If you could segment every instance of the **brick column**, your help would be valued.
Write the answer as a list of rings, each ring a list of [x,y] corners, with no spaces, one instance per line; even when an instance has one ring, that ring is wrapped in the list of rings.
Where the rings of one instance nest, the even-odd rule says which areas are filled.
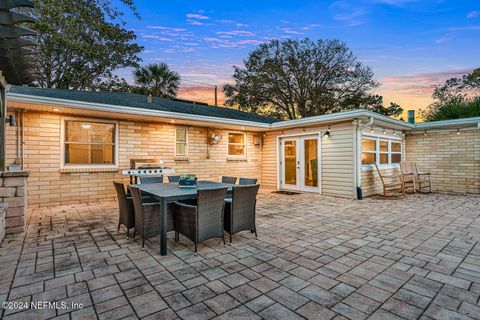
[[[8,234],[20,233],[25,231],[27,215],[27,200],[26,198],[27,194],[26,190],[27,186],[27,178],[30,172],[22,171],[20,172],[0,172],[0,202],[8,205],[5,217],[5,233]]]
[[[5,219],[6,211],[8,207],[8,205],[3,203],[0,203],[0,244],[1,244],[4,238],[5,234]]]

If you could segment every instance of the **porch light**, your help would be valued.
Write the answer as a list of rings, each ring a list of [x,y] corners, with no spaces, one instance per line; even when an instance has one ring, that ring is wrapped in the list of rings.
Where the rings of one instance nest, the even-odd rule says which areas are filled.
[[[328,130],[323,134],[323,137],[330,137],[330,126],[328,126]]]
[[[374,131],[374,127],[372,126],[370,131],[373,135]]]
[[[386,134],[387,133],[386,129],[383,129],[383,134]]]
[[[424,134],[424,136],[427,136],[427,131],[425,131]]]
[[[405,131],[402,131],[402,135],[404,138],[406,134]]]
[[[395,130],[393,132],[394,137],[395,136],[397,135],[397,134]]]
[[[460,133],[460,129],[457,129],[457,135],[458,135],[462,134]]]
[[[16,118],[14,114],[11,114],[10,116],[6,118],[7,123],[11,126],[16,126]]]

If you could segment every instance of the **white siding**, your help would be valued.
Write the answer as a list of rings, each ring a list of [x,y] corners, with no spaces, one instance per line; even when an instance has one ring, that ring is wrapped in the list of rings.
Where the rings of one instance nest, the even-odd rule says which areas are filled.
[[[350,198],[354,198],[354,130],[352,122],[345,122],[330,125],[331,137],[323,137],[321,143],[321,184],[322,194]],[[262,151],[262,186],[270,188],[277,188],[277,170],[278,166],[277,159],[277,137],[282,136],[282,131],[265,132],[264,143],[264,147]],[[317,126],[313,127],[292,129],[283,131],[284,135],[324,132],[328,130],[328,126]]]

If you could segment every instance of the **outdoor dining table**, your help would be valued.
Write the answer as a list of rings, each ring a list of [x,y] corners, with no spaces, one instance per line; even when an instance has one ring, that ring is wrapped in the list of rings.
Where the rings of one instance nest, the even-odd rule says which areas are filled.
[[[133,185],[139,188],[141,192],[142,192],[161,203],[159,213],[161,216],[160,245],[160,255],[167,255],[167,243],[168,221],[167,212],[168,214],[168,204],[180,200],[197,199],[197,189],[207,189],[228,188],[228,192],[231,192],[233,184],[229,184],[209,181],[197,181],[197,188],[180,188],[178,183],[164,183],[142,184]]]

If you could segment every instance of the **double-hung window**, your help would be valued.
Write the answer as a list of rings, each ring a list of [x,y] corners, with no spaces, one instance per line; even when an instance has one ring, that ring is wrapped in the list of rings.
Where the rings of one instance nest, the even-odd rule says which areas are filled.
[[[188,128],[186,127],[177,127],[175,133],[175,156],[180,157],[184,157],[188,156]]]
[[[370,138],[363,138],[362,141],[362,164],[374,164],[376,161],[376,139]]]
[[[382,137],[364,136],[362,139],[362,165],[372,165],[376,163],[378,165],[387,165],[398,164],[402,159],[402,141],[395,139]]]
[[[81,119],[76,119],[64,118],[62,122],[62,150],[63,148],[62,163],[63,166],[83,166],[87,167],[100,166],[115,166],[117,161],[116,157],[117,139],[117,123],[113,121],[101,121]]]
[[[230,157],[237,157],[239,158],[246,157],[246,137],[245,133],[239,132],[229,132],[228,135],[228,145],[227,156]]]

